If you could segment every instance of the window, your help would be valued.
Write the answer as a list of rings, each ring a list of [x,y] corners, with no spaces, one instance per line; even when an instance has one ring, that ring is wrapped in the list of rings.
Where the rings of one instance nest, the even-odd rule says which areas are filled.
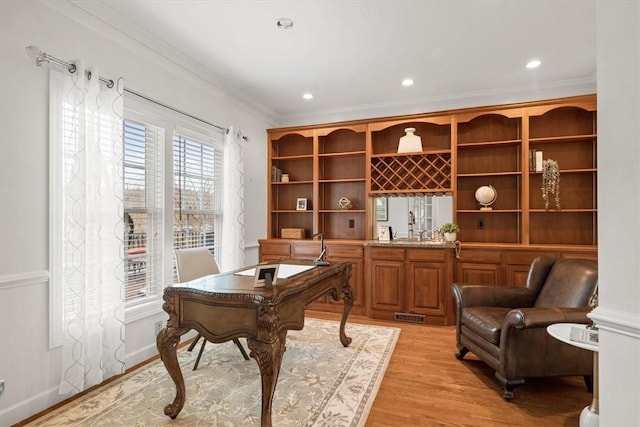
[[[149,300],[157,300],[165,284],[176,280],[173,249],[177,248],[206,246],[215,256],[218,252],[222,221],[222,133],[191,128],[168,121],[159,113],[160,117],[132,112],[125,112],[124,151],[124,194],[126,297],[129,306],[141,304]]]
[[[162,289],[163,277],[162,259],[163,235],[163,210],[164,188],[163,168],[164,164],[162,146],[164,139],[164,129],[155,126],[125,119],[124,126],[124,179],[125,261],[126,301],[154,295]]]
[[[408,207],[409,211],[413,212],[415,216],[415,222],[414,229],[417,231],[423,231],[427,234],[424,237],[432,236],[434,229],[434,216],[435,216],[433,200],[435,196],[429,195],[425,195],[408,198]]]
[[[218,242],[216,238],[220,233],[222,223],[221,206],[222,156],[220,151],[209,145],[189,139],[180,135],[175,135],[173,142],[173,159],[174,181],[173,190],[174,210],[173,245],[174,249],[206,246],[215,257]]]

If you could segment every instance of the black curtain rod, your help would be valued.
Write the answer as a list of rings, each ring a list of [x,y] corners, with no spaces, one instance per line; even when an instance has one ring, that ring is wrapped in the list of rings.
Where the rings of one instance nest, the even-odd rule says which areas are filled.
[[[28,55],[36,59],[36,65],[40,66],[44,63],[54,63],[63,66],[71,73],[75,73],[78,69],[74,63],[65,61],[43,52],[35,46],[32,45],[25,48]],[[178,109],[157,100],[149,97],[131,89],[125,87],[123,91],[131,94],[185,116],[220,130],[226,133],[230,130],[226,127],[222,127]],[[107,79],[103,77],[99,76],[99,80],[110,88],[114,86],[115,82],[111,79]],[[249,142],[250,138],[239,131],[239,135],[244,141]]]
[[[203,123],[218,129],[226,133],[230,129],[216,125],[205,120],[173,107],[154,99],[126,87],[125,86],[124,92],[131,94],[153,103],[175,112]],[[242,135],[240,136],[246,140],[246,136]]]

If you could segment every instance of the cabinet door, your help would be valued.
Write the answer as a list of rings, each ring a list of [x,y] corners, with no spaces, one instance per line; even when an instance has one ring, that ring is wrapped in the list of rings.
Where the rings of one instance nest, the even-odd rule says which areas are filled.
[[[326,245],[327,254],[325,258],[327,261],[340,263],[349,261],[352,265],[351,274],[349,283],[353,290],[354,294],[353,306],[350,313],[354,314],[363,315],[365,310],[364,303],[365,299],[364,286],[364,259],[363,248],[362,244],[354,245],[334,244],[330,242]],[[308,307],[314,310],[342,313],[344,304],[343,300],[335,301],[331,295],[326,295],[319,298]],[[295,243],[294,247],[302,245],[299,241]],[[315,246],[319,249],[319,243]]]
[[[407,310],[412,313],[441,317],[444,325],[446,313],[446,308],[445,304],[447,296],[445,296],[447,284],[445,281],[447,276],[444,263],[424,262],[411,262],[408,264],[407,299]]]
[[[507,286],[514,287],[525,287],[527,282],[528,274],[530,269],[530,265],[507,265]]]
[[[402,311],[403,307],[404,295],[405,271],[404,262],[381,260],[372,260],[370,266],[371,281],[370,285],[371,289],[371,295],[372,309],[389,312]]]
[[[352,312],[354,314],[364,314],[364,288],[363,284],[364,282],[363,278],[364,274],[364,260],[355,258],[345,258],[327,257],[327,260],[333,262],[350,262],[352,265],[351,277],[349,282],[354,292],[354,298]],[[328,304],[335,307],[335,310],[330,310],[333,311],[342,312],[343,304],[342,300],[335,301],[329,294],[325,297]]]

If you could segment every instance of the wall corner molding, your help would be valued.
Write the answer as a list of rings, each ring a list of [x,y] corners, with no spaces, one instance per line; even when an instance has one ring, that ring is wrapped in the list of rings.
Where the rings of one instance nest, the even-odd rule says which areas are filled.
[[[640,340],[640,314],[611,309],[606,307],[598,306],[589,315],[599,329],[622,335]]]

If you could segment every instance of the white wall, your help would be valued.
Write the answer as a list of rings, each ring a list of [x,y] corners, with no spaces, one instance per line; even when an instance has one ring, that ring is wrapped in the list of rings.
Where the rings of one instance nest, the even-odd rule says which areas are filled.
[[[67,60],[82,58],[98,67],[102,76],[112,78],[123,76],[127,87],[222,126],[234,125],[252,138],[245,148],[245,207],[247,263],[257,262],[257,239],[266,236],[266,129],[274,125],[266,115],[241,104],[208,83],[120,34],[113,34],[89,17],[82,17],[85,26],[66,15],[83,16],[73,5],[52,2],[52,6],[32,0],[0,0],[0,345],[0,379],[5,379],[5,390],[0,396],[0,426],[10,425],[52,405],[62,398],[57,393],[61,352],[59,348],[48,349],[48,71],[35,66],[35,60],[25,54],[25,47],[32,44],[59,58]],[[127,315],[126,350],[128,367],[157,353],[155,347],[154,322],[168,318],[158,306],[155,316],[139,318]],[[64,14],[52,7],[64,10]]]
[[[600,343],[600,426],[640,426],[640,37],[640,1],[600,1],[597,6],[598,116],[598,133],[599,287],[600,303],[593,316],[601,330]]]

